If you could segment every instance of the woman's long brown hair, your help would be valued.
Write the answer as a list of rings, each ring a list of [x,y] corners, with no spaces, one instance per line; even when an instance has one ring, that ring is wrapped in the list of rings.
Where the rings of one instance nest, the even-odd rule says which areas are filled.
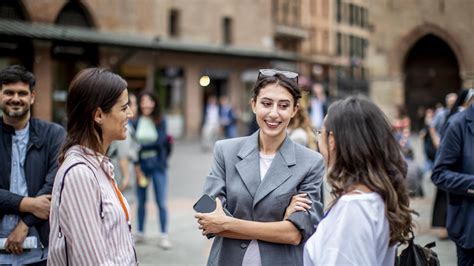
[[[386,213],[390,227],[390,246],[398,242],[403,243],[410,238],[413,226],[412,216],[413,210],[409,208],[409,199],[407,190],[405,185],[406,165],[399,146],[392,133],[389,121],[380,109],[374,104],[366,99],[358,97],[351,97],[335,102],[329,108],[325,123],[326,131],[334,136],[336,149],[334,163],[329,167],[327,177],[332,189],[331,193],[335,198],[334,205],[343,194],[349,192],[356,184],[362,184],[380,195],[384,201]]]

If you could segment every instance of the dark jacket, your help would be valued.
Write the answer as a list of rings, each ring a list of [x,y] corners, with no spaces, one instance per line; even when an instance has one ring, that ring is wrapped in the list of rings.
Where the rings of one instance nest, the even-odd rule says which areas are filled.
[[[440,188],[448,192],[447,228],[450,238],[458,245],[465,249],[470,249],[474,248],[474,150],[474,105],[466,110],[451,117],[447,124],[445,134],[444,132],[439,150],[433,170],[432,181]]]
[[[52,192],[53,181],[58,167],[58,154],[65,139],[66,133],[64,129],[59,125],[35,119],[30,119],[29,140],[27,147],[24,170],[27,185],[28,195],[31,197],[48,194]],[[6,214],[13,214],[20,215],[21,219],[30,227],[34,226],[38,230],[41,242],[44,246],[48,246],[49,232],[49,221],[37,218],[32,214],[19,212],[19,207],[23,196],[10,192],[11,157],[12,151],[12,136],[15,132],[14,128],[4,123],[0,117],[0,220]]]
[[[163,116],[158,124],[154,124],[158,135],[158,138],[156,142],[148,144],[140,144],[141,148],[139,152],[139,161],[142,162],[143,160],[140,154],[144,151],[155,150],[157,153],[157,157],[152,160],[147,162],[153,166],[150,168],[158,169],[163,172],[166,171],[168,165],[167,161],[171,151],[171,146],[170,139],[167,133],[167,124],[166,120]],[[139,119],[132,121],[132,125],[134,128],[136,133],[137,128]],[[149,174],[148,172],[144,174]]]

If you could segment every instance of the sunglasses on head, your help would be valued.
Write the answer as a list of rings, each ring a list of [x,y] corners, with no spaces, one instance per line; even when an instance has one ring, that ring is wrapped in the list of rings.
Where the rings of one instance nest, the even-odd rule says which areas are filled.
[[[298,85],[298,73],[293,72],[289,71],[283,71],[272,69],[261,69],[260,68],[259,73],[257,80],[258,80],[262,77],[272,77],[276,75],[276,74],[280,74],[286,77],[286,78],[294,80]]]

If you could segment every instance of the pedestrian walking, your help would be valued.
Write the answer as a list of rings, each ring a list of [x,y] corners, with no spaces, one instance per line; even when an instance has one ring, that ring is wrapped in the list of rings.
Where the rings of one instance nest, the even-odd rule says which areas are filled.
[[[471,159],[474,158],[474,89],[471,88],[467,100],[468,106],[465,111],[453,115],[447,122],[433,170],[431,178],[437,187],[447,192],[447,221],[446,225],[449,238],[456,242],[458,265],[474,265],[474,222],[474,204],[473,200],[474,192],[474,164]]]
[[[226,95],[224,95],[219,98],[219,111],[220,125],[224,134],[225,139],[226,138],[233,138],[237,137],[237,119],[236,114]]]
[[[327,112],[328,106],[328,102],[327,98],[325,94],[323,85],[319,83],[312,84],[312,93],[309,100],[308,111],[310,117],[311,123],[313,128],[318,129],[322,127],[323,120]]]
[[[349,98],[335,102],[329,108],[321,130],[318,134],[319,147],[328,168],[327,179],[332,188],[331,193],[335,198],[317,228],[316,232],[306,243],[304,253],[304,265],[395,265],[396,248],[398,243],[404,243],[410,238],[412,230],[412,212],[409,208],[409,199],[405,184],[406,165],[398,144],[393,134],[388,120],[377,106],[368,100],[356,97]]]
[[[0,120],[0,140],[2,144],[0,150],[0,264],[21,265],[25,264],[46,265],[49,245],[48,239],[49,235],[49,216],[51,193],[54,177],[58,168],[57,160],[60,148],[65,138],[65,131],[61,126],[31,117],[31,108],[34,103],[36,94],[35,84],[36,80],[33,74],[22,66],[15,65],[4,68],[0,72],[0,96],[3,116]]]
[[[220,134],[220,126],[219,105],[217,102],[216,96],[210,95],[207,100],[204,110],[203,117],[201,142],[203,151],[207,151],[211,150],[214,146],[215,141],[219,138]]]
[[[107,70],[99,68],[89,68],[78,73],[70,84],[67,102],[67,137],[59,158],[61,165],[55,178],[52,197],[50,220],[51,229],[48,265],[135,265],[137,261],[131,231],[129,206],[119,189],[114,177],[113,167],[105,153],[113,140],[125,140],[128,121],[133,115],[128,105],[127,83],[119,76]]]
[[[250,136],[218,141],[214,150],[214,164],[205,182],[204,193],[216,198],[218,208],[212,213],[199,213],[195,215],[203,234],[216,234],[208,260],[208,265],[303,265],[303,244],[314,231],[322,215],[322,206],[320,196],[320,189],[324,168],[321,155],[293,142],[287,135],[287,128],[291,118],[297,113],[301,92],[297,85],[297,73],[263,68],[260,72],[253,90],[251,105],[260,129]],[[233,216],[225,216],[224,208]]]
[[[146,207],[148,184],[152,183],[155,194],[155,199],[159,210],[160,232],[160,247],[164,249],[170,249],[172,246],[168,236],[168,210],[167,201],[168,179],[167,173],[168,159],[171,144],[167,134],[167,125],[165,117],[161,112],[159,102],[155,96],[148,92],[143,92],[138,99],[138,119],[133,122],[136,138],[141,147],[139,153],[139,160],[140,170],[137,175],[141,181],[137,187],[138,211],[138,231],[136,235],[137,242],[143,241],[145,237],[145,231]]]

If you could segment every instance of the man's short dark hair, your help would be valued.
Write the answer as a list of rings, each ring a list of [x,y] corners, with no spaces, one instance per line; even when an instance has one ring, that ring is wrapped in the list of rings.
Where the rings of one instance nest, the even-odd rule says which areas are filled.
[[[7,84],[11,84],[19,82],[23,82],[24,83],[29,84],[29,88],[31,92],[32,91],[35,85],[36,81],[34,74],[29,71],[24,67],[19,65],[12,65],[0,70],[0,90],[2,89],[3,85]]]

